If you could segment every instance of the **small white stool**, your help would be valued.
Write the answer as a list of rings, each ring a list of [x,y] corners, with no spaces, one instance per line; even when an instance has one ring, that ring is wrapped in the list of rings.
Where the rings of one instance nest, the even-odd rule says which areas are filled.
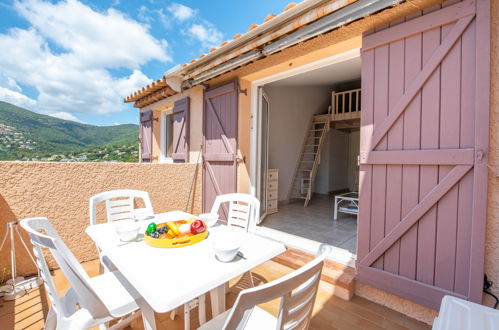
[[[499,310],[498,310],[461,299],[451,296],[445,296],[442,300],[438,317],[435,318],[432,329],[435,330],[468,330],[491,329],[499,329]]]

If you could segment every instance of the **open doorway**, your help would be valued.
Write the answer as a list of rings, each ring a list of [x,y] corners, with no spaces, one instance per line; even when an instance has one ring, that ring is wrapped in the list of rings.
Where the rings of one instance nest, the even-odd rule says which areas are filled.
[[[259,85],[259,160],[260,172],[257,192],[262,203],[262,219],[260,226],[319,242],[324,242],[341,249],[347,250],[352,254],[356,254],[358,201],[358,164],[360,129],[361,93],[360,86],[361,68],[360,57],[354,56],[349,58]]]

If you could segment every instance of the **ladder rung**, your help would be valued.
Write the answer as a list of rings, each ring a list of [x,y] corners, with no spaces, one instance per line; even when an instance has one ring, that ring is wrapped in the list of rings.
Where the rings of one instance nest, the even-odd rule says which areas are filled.
[[[298,179],[303,179],[307,181],[308,184],[311,180],[308,178],[300,178]],[[302,184],[302,182],[296,181],[295,181],[293,185]],[[304,181],[303,183],[305,183]]]

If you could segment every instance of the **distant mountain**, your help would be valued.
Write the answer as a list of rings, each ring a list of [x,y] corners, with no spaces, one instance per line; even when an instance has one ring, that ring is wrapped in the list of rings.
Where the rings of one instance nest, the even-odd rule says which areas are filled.
[[[122,146],[125,150],[130,150],[130,146],[137,149],[138,125],[129,124],[110,126],[98,126],[83,124],[39,114],[5,102],[0,101],[0,160],[11,160],[35,157],[48,157],[55,154],[79,153],[104,147],[110,148]]]

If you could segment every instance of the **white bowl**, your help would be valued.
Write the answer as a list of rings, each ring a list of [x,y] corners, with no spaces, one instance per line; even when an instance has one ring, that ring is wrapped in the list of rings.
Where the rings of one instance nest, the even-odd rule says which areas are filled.
[[[219,218],[219,215],[215,213],[204,213],[199,215],[199,218],[205,222],[207,226],[211,227],[215,225],[217,222]]]
[[[121,241],[132,241],[136,239],[139,233],[141,226],[140,224],[136,223],[127,223],[125,224],[121,224],[117,226],[115,230],[119,237]]]
[[[219,237],[216,241],[213,242],[213,248],[217,257],[219,261],[225,262],[229,262],[233,260],[236,256],[240,248],[240,244],[237,240],[230,238],[223,238]]]

